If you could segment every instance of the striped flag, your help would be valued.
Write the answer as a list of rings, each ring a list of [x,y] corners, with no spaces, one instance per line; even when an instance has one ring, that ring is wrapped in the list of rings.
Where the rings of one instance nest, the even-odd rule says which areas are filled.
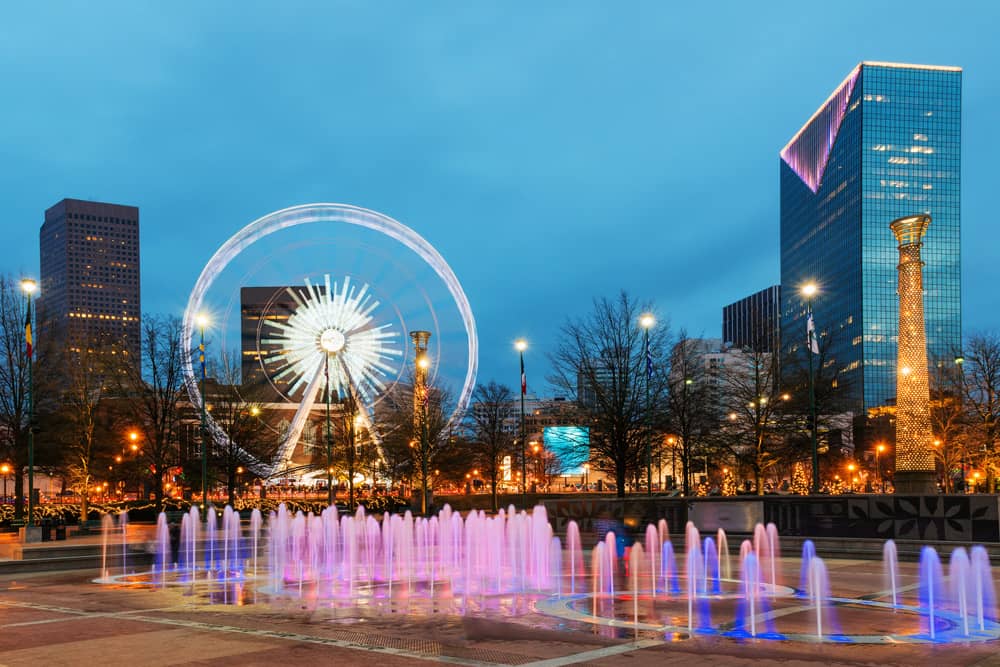
[[[809,350],[813,354],[819,354],[819,349],[817,337],[816,335],[814,321],[812,312],[810,311],[807,316],[807,338]]]
[[[203,381],[206,379],[205,349],[205,345],[203,341],[199,345],[199,358],[201,374],[201,377]]]
[[[521,381],[521,393],[523,397],[526,393],[527,386],[526,382],[526,378],[523,354],[522,354],[520,359]]]
[[[25,322],[25,332],[26,354],[29,360],[33,355],[33,340],[31,324],[31,305],[29,301]]]
[[[653,367],[653,362],[648,337],[647,337],[645,341],[646,374],[647,378],[647,381],[651,379]]]

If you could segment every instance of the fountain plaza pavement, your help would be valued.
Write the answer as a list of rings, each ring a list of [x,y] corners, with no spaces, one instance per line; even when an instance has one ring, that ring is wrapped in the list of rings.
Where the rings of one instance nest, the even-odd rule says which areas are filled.
[[[1000,665],[997,642],[875,645],[800,642],[698,635],[693,638],[641,631],[637,640],[631,627],[590,626],[535,612],[528,601],[518,610],[516,600],[489,610],[486,604],[467,614],[444,603],[436,610],[414,601],[396,600],[390,613],[369,614],[348,604],[326,604],[294,597],[254,604],[253,598],[217,599],[209,592],[176,588],[157,589],[95,584],[96,570],[0,575],[0,665],[256,665],[326,663],[348,665],[377,663],[381,667],[439,662],[463,665],[824,665]],[[878,561],[827,559],[833,595],[860,598],[882,589],[882,567]],[[886,612],[877,614],[840,607],[836,611],[844,632],[863,630],[870,633],[892,633],[913,620]],[[800,559],[782,558],[778,563],[783,581],[798,580]],[[916,578],[916,563],[900,563],[900,577],[906,582]],[[801,618],[784,628],[809,627],[812,616],[800,611]],[[671,613],[669,606],[658,609],[658,614]]]

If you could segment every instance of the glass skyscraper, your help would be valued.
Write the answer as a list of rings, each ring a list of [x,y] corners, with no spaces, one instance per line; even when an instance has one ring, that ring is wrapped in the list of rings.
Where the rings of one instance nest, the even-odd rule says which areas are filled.
[[[888,224],[898,217],[927,213],[933,218],[923,247],[926,325],[929,363],[952,362],[961,346],[960,252],[961,68],[864,62],[857,66],[780,152],[781,339],[785,352],[804,352],[806,338],[805,305],[799,288],[812,280],[820,289],[813,301],[816,329],[823,337],[856,413],[895,402],[898,317],[897,289],[897,244]]]

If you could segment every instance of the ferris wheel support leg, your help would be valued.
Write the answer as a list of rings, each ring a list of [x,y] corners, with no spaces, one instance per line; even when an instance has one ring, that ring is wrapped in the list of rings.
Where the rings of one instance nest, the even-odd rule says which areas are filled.
[[[281,446],[272,469],[272,474],[286,468],[290,467],[291,459],[314,404],[316,397],[324,379],[323,368],[321,365],[306,388],[301,402],[290,425],[285,439]]]

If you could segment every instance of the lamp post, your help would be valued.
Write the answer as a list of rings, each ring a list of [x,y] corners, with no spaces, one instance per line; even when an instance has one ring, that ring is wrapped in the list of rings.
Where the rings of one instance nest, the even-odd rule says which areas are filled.
[[[524,360],[524,352],[527,348],[527,343],[524,339],[520,339],[515,342],[515,347],[519,353],[521,376],[520,422],[521,458],[522,507],[527,510],[527,501],[526,448],[525,410],[526,378]]]
[[[27,527],[33,527],[33,520],[35,499],[33,479],[34,473],[34,398],[33,375],[33,346],[32,297],[37,289],[37,283],[32,279],[26,278],[21,280],[21,288],[27,299],[27,306],[25,328],[27,357],[28,383],[28,506]]]
[[[877,480],[881,493],[885,493],[884,482],[879,460],[880,454],[885,451],[885,444],[878,444],[876,447],[875,457],[876,465]]]
[[[672,487],[676,487],[676,438],[673,436],[669,436],[667,441],[671,449],[671,471]]]
[[[853,494],[854,490],[854,482],[855,478],[854,473],[856,467],[854,463],[849,463],[847,467],[849,472],[850,484],[850,490]]]
[[[801,287],[801,294],[806,298],[807,326],[807,333],[808,379],[810,419],[812,470],[812,493],[819,493],[820,487],[818,453],[815,395],[815,382],[813,372],[813,356],[816,343],[813,317],[812,300],[817,291],[817,286],[813,283],[809,283]]]
[[[5,463],[0,465],[0,474],[2,474],[4,478],[3,497],[4,502],[6,502],[7,494],[7,481],[11,468],[9,464]]]
[[[202,479],[202,509],[206,510],[208,502],[208,452],[207,419],[206,374],[205,341],[205,330],[208,324],[208,317],[200,313],[196,318],[196,323],[199,329],[200,336],[199,351],[199,359],[201,375],[201,402],[200,421],[202,465],[201,475]],[[162,484],[162,471],[157,469],[157,485]]]
[[[329,363],[330,354],[328,350],[325,356],[325,365],[324,369],[326,385],[325,390],[326,443],[327,473],[327,494],[328,506],[334,505],[334,495],[332,483],[333,468],[332,465],[332,435],[331,412],[331,399],[330,386]]]
[[[342,331],[332,328],[328,328],[321,332],[318,343],[325,353],[325,364],[324,368],[325,378],[326,440],[327,474],[327,489],[328,505],[334,505],[334,496],[332,482],[332,439],[331,408],[330,355],[336,355],[343,350],[346,344],[346,338]],[[353,437],[347,446],[353,447]],[[353,403],[351,409],[351,418],[353,421]],[[349,500],[353,505],[353,496]],[[351,378],[347,377],[348,386]],[[353,484],[353,480],[349,480],[349,484]],[[353,473],[352,469],[349,474]]]
[[[649,331],[655,324],[655,319],[652,314],[646,313],[640,316],[639,323],[643,330],[645,368],[645,459],[647,474],[647,495],[652,496],[652,487],[651,424],[650,384],[652,372],[652,358],[649,345]]]

